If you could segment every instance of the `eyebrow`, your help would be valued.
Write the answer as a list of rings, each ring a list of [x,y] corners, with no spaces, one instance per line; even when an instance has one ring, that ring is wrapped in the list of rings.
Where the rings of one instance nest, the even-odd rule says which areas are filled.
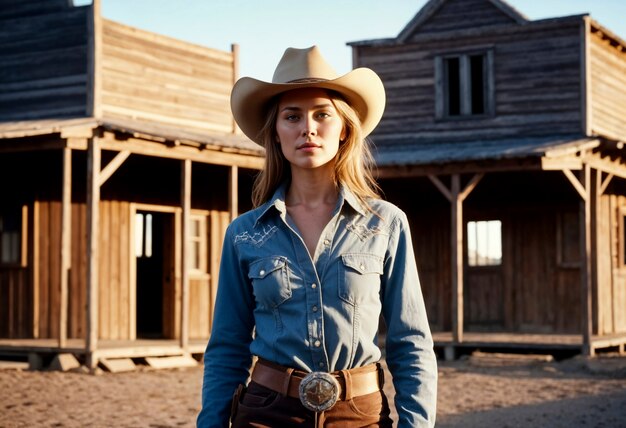
[[[334,106],[330,103],[326,103],[322,104],[319,104],[312,107],[312,109],[320,109],[324,108],[333,107]],[[290,111],[299,111],[303,110],[299,107],[295,106],[285,106],[281,111],[289,110]]]

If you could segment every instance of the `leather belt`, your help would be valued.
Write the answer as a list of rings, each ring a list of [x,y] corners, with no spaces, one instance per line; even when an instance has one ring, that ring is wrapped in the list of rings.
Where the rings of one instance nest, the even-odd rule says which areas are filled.
[[[251,380],[260,385],[286,396],[300,399],[303,405],[311,411],[322,411],[331,408],[337,400],[349,400],[354,397],[362,396],[376,392],[383,388],[384,381],[384,372],[378,363],[371,364],[366,366],[349,370],[343,370],[330,373],[320,372],[309,373],[282,366],[259,358],[251,375]],[[320,394],[312,393],[312,388]],[[323,395],[332,393],[332,397]],[[328,390],[335,388],[335,392]]]

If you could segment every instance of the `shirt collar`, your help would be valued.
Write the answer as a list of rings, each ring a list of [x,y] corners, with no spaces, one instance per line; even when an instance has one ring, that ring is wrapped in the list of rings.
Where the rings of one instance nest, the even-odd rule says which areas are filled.
[[[264,204],[260,208],[260,212],[255,222],[255,226],[264,217],[274,208],[282,215],[286,215],[286,205],[285,201],[288,182],[283,182],[276,190],[271,198]],[[354,194],[349,189],[342,185],[340,185],[339,197],[337,203],[336,212],[342,209],[345,202],[358,213],[362,215],[366,214],[364,208]]]

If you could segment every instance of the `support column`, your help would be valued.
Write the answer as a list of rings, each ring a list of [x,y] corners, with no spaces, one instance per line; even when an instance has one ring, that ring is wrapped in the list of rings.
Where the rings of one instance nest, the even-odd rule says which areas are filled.
[[[71,263],[71,199],[72,195],[71,191],[72,163],[72,150],[66,146],[62,151],[63,155],[62,201],[61,229],[60,274],[60,291],[59,314],[59,333],[58,344],[59,348],[65,348],[67,340],[67,335],[68,297],[69,271]]]
[[[238,166],[231,166],[229,173],[229,205],[230,221],[232,222],[238,215]]]
[[[452,301],[452,332],[453,342],[460,343],[463,341],[463,320],[464,318],[463,307],[463,208],[462,201],[459,196],[460,190],[460,178],[459,174],[452,175],[451,192],[451,249]]]
[[[460,174],[455,174],[451,176],[451,189],[448,189],[435,175],[427,175],[436,188],[451,202],[451,284],[452,338],[454,343],[459,343],[463,342],[463,324],[464,320],[463,305],[464,290],[463,273],[463,250],[464,246],[463,241],[463,202],[475,188],[484,175],[481,173],[475,175],[461,191]]]
[[[580,181],[570,170],[563,170],[563,172],[574,188],[579,194],[581,198],[580,209],[580,246],[581,268],[581,318],[582,352],[584,356],[594,356],[594,350],[591,341],[593,329],[592,292],[592,241],[591,232],[592,214],[591,169],[588,164],[584,164],[581,173]]]
[[[182,286],[181,295],[180,347],[184,349],[188,349],[189,335],[189,238],[191,202],[191,183],[192,163],[190,159],[182,160],[181,189],[182,217],[182,225],[181,262],[182,266],[181,279]]]
[[[93,137],[88,141],[87,162],[87,312],[86,347],[87,367],[91,370],[95,369],[98,362],[94,355],[97,348],[98,334],[98,300],[99,286],[98,282],[99,260],[99,213],[100,191],[99,179],[101,162],[101,151],[97,137]]]

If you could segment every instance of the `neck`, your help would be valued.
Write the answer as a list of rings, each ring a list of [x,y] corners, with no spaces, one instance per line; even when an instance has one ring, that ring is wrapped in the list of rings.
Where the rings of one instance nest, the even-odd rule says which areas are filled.
[[[286,200],[286,205],[291,206],[302,205],[313,208],[329,204],[334,206],[337,200],[338,194],[338,190],[336,187],[331,174],[326,171],[321,171],[322,167],[308,170],[296,170],[292,169],[291,182],[287,191]]]

